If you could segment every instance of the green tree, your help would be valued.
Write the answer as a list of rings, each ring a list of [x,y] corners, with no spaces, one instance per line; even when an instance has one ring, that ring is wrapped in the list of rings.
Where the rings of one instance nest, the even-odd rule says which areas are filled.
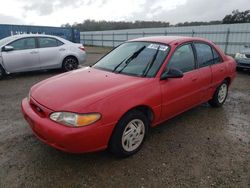
[[[223,21],[223,24],[241,23],[250,23],[250,10],[243,11],[241,12],[238,10],[233,10],[231,14],[227,15],[224,17],[222,23]]]

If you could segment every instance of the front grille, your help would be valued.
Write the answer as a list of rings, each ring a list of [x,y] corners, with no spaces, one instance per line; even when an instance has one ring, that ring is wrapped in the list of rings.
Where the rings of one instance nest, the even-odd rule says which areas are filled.
[[[249,58],[250,58],[250,54],[246,54],[246,57]]]
[[[238,63],[239,66],[246,66],[250,67],[250,64],[244,63]]]
[[[34,111],[35,112],[41,117],[46,117],[48,113],[49,114],[50,113],[47,109],[38,103],[32,98],[30,98],[30,102],[29,100],[30,105]]]
[[[42,117],[45,117],[45,114],[43,110],[35,104],[33,103],[30,104],[32,108],[36,113]]]

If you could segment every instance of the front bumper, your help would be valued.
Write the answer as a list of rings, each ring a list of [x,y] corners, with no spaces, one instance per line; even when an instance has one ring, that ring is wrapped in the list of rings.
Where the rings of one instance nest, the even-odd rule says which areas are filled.
[[[105,149],[108,145],[109,139],[112,133],[112,131],[115,125],[114,123],[106,125],[102,125],[97,122],[91,125],[79,128],[68,127],[57,123],[52,121],[47,117],[43,117],[38,114],[31,106],[26,97],[22,102],[22,112],[26,120],[29,124],[34,134],[43,142],[53,147],[66,152],[73,153],[83,153],[96,151]]]
[[[239,68],[243,68],[250,69],[250,58],[245,58],[247,59],[236,59],[237,67]]]

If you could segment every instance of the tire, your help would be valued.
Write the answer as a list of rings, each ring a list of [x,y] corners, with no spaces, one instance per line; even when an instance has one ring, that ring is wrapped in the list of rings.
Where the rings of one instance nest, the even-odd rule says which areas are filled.
[[[238,71],[242,71],[243,69],[240,67],[236,67],[237,72]]]
[[[118,123],[114,130],[109,143],[109,151],[111,151],[115,156],[124,158],[132,155],[139,151],[141,148],[148,132],[149,125],[149,121],[147,117],[141,112],[137,110],[133,110],[124,115]]]
[[[0,80],[2,80],[6,74],[4,69],[3,69],[1,65],[0,66]]]
[[[75,57],[71,56],[67,57],[63,60],[62,68],[63,70],[64,71],[66,72],[74,70],[78,68],[78,61]]]
[[[214,94],[212,99],[209,102],[209,104],[213,107],[221,107],[224,103],[225,102],[228,95],[228,85],[229,85],[227,81],[223,81],[221,85],[217,88]]]

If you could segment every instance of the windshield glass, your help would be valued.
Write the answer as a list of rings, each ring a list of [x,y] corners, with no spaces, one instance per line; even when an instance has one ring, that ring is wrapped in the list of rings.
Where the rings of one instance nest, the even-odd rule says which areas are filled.
[[[4,38],[0,40],[0,46],[6,45],[8,43],[13,40],[13,38],[11,35],[10,37]]]
[[[131,75],[137,76],[154,77],[158,71],[165,59],[169,51],[169,47],[166,45],[156,43],[144,42],[128,42],[119,46],[104,57],[97,62],[93,67],[117,73],[121,73]]]

